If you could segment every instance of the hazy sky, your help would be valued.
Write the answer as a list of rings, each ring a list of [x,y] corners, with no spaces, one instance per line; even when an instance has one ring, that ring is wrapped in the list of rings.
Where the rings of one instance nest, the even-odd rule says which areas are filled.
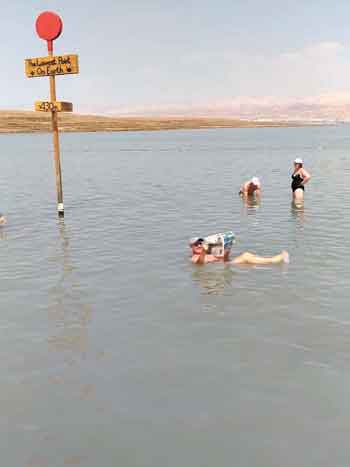
[[[80,76],[57,77],[58,99],[72,101],[78,111],[118,111],[127,109],[198,106],[214,105],[240,97],[260,98],[266,96],[285,98],[317,96],[323,94],[350,93],[350,1],[298,0],[291,1],[275,0],[138,0],[58,0],[47,1],[21,0],[1,0],[2,23],[0,47],[2,62],[0,79],[1,89],[0,108],[31,108],[35,100],[48,98],[48,80],[44,78],[27,79],[24,73],[24,58],[46,55],[46,45],[35,33],[34,25],[37,15],[46,9],[59,13],[64,23],[63,33],[55,43],[55,53],[78,53],[80,60]]]

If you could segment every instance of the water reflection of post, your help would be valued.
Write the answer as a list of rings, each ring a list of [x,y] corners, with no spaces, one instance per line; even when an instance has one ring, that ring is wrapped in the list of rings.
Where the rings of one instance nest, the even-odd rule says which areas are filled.
[[[69,236],[63,218],[58,219],[59,232],[61,243],[61,249],[55,258],[61,270],[61,274],[57,283],[49,292],[49,320],[55,324],[55,332],[49,339],[49,349],[53,351],[61,351],[66,353],[71,362],[74,357],[80,356],[86,353],[88,345],[88,327],[91,317],[91,308],[88,304],[83,303],[84,297],[84,293],[76,279],[74,281],[74,268],[71,262]]]

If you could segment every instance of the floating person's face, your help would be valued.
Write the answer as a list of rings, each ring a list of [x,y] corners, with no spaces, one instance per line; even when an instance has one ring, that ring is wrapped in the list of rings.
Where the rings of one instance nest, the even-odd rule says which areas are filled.
[[[191,244],[192,253],[195,255],[200,255],[203,249],[203,245],[201,240],[200,242],[197,242],[192,245]]]

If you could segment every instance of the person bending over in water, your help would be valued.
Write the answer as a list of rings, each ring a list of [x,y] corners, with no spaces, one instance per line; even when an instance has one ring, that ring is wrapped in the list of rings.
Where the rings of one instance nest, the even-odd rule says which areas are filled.
[[[255,195],[259,196],[261,192],[261,185],[260,180],[256,177],[254,177],[250,180],[249,180],[242,184],[241,189],[240,187],[239,195],[244,196],[251,196],[255,194]]]
[[[192,250],[192,263],[200,265],[219,261],[230,262],[234,264],[262,265],[285,263],[289,263],[289,255],[287,251],[283,251],[279,254],[272,257],[261,257],[248,252],[244,253],[230,261],[229,257],[230,251],[226,251],[224,256],[218,257],[208,253],[208,244],[206,244],[202,238],[195,238],[190,240],[190,246]]]
[[[2,214],[0,212],[0,225],[3,225],[7,223],[6,217]]]
[[[293,194],[293,200],[296,201],[302,202],[304,198],[304,185],[311,179],[311,175],[303,168],[303,160],[297,157],[294,161],[294,170],[292,176],[292,182],[291,186]]]

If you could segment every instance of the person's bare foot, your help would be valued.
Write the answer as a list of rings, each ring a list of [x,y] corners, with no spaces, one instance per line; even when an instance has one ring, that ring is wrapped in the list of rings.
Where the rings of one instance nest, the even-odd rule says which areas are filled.
[[[285,250],[280,254],[282,254],[283,262],[287,264],[291,261],[290,260],[289,253]]]

